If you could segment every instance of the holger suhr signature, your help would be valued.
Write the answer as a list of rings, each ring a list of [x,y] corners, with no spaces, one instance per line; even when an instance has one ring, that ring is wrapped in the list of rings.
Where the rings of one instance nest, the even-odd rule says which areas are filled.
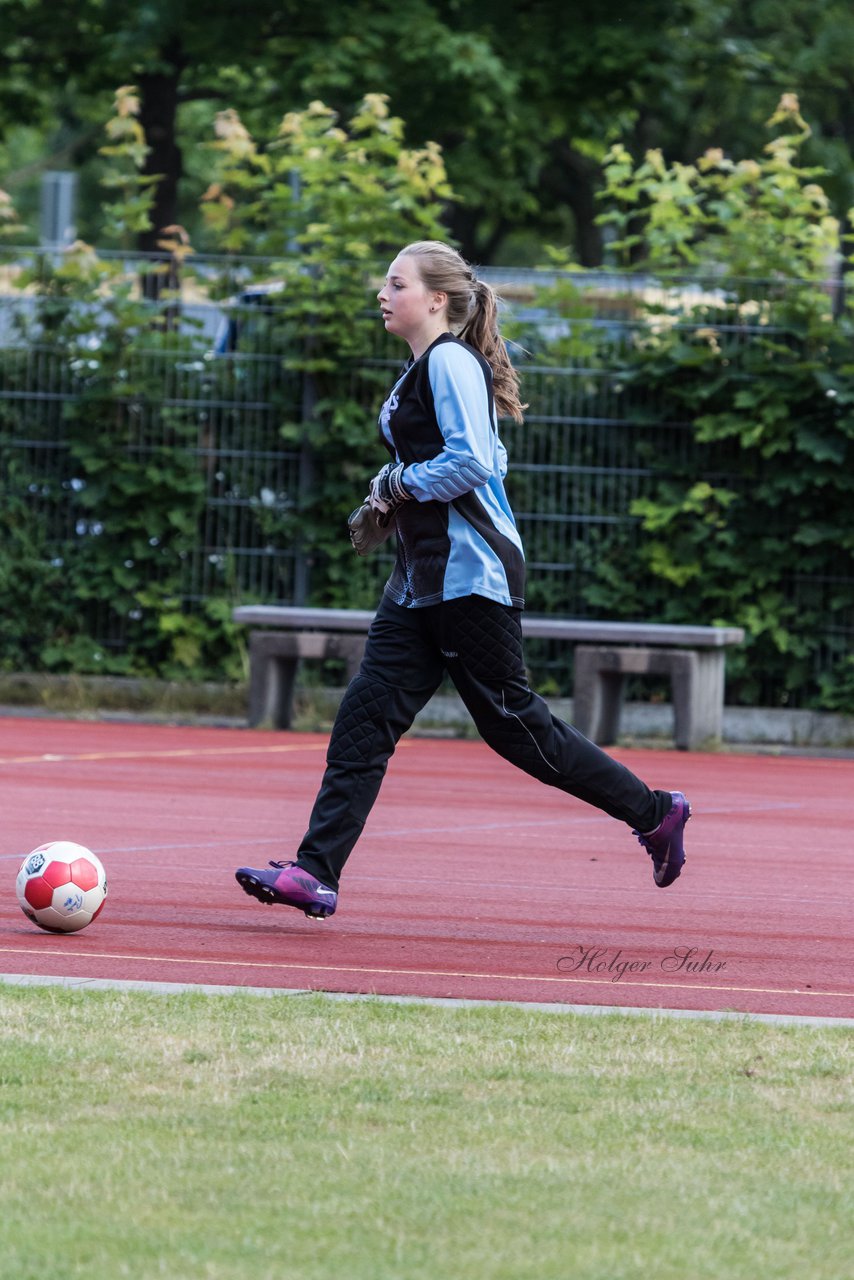
[[[649,974],[658,971],[669,974],[695,975],[719,973],[726,968],[726,961],[716,958],[713,950],[694,946],[675,946],[659,959],[633,959],[625,955],[622,948],[587,946],[578,943],[569,953],[557,959],[557,969],[562,972],[585,973],[593,975],[610,975],[611,982],[617,982],[628,975]]]

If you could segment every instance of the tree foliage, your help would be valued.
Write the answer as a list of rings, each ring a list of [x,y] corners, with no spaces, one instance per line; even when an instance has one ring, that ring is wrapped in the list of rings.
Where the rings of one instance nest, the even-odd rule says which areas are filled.
[[[458,200],[444,210],[445,228],[474,261],[538,262],[546,242],[572,245],[575,260],[592,267],[608,252],[595,216],[602,161],[609,146],[619,139],[636,160],[653,148],[684,164],[711,147],[721,147],[736,161],[757,154],[764,123],[782,92],[798,93],[813,127],[805,159],[828,170],[825,188],[839,217],[854,200],[852,85],[854,14],[843,0],[652,0],[642,6],[619,0],[604,8],[592,0],[536,0],[524,6],[502,0],[452,4],[445,0],[337,0],[309,9],[290,0],[255,0],[250,16],[225,0],[179,4],[165,0],[130,6],[115,0],[68,0],[59,24],[49,7],[32,0],[1,0],[7,69],[0,79],[0,133],[12,143],[25,127],[38,131],[46,156],[17,161],[21,185],[41,166],[78,168],[83,176],[82,227],[89,239],[99,240],[97,175],[100,122],[115,84],[137,85],[141,121],[150,149],[144,172],[155,176],[152,230],[139,247],[153,249],[161,227],[181,223],[205,247],[195,213],[197,196],[208,184],[202,147],[215,111],[233,107],[254,136],[269,137],[284,113],[319,98],[347,119],[367,94],[387,94],[390,112],[406,120],[410,145],[439,142]]]

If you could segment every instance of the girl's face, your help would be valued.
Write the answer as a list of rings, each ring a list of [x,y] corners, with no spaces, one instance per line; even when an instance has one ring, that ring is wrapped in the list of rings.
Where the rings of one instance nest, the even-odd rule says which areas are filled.
[[[385,283],[377,295],[386,330],[405,340],[414,348],[420,345],[425,337],[440,323],[438,299],[445,297],[429,292],[420,277],[414,257],[410,255],[401,255],[396,258],[389,268]]]

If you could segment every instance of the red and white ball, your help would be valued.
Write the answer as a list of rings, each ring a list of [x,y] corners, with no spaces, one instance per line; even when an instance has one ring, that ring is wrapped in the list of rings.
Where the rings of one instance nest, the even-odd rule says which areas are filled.
[[[107,883],[104,867],[96,855],[82,845],[67,841],[55,841],[36,848],[25,858],[17,875],[16,891],[19,904],[24,913],[34,924],[47,931],[65,933],[77,931],[87,926],[100,914],[107,896]]]

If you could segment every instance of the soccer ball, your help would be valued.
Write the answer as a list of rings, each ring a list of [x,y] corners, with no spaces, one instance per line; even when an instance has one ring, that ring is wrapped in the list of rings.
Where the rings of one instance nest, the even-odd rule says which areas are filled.
[[[106,874],[102,863],[90,850],[81,845],[66,841],[56,841],[39,846],[26,857],[17,875],[16,891],[19,904],[24,913],[34,924],[47,931],[65,933],[77,931],[87,926],[100,914],[107,896]]]

